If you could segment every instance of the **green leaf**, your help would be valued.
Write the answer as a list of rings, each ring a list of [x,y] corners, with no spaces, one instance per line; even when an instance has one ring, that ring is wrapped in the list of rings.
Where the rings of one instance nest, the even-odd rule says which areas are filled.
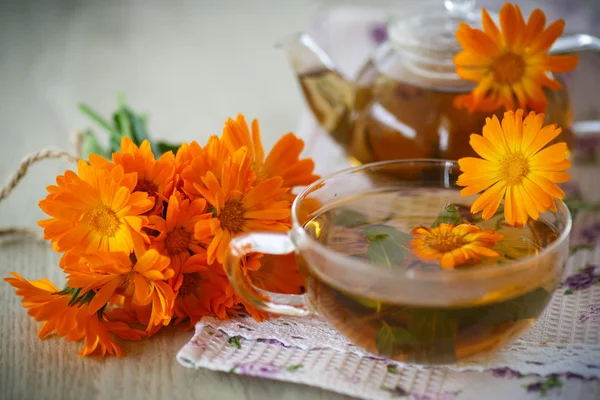
[[[567,289],[566,291],[565,289],[564,295],[570,295],[574,293],[575,292],[571,289]]]
[[[376,336],[376,346],[379,354],[386,357],[392,357],[405,349],[412,347],[415,342],[415,339],[408,330],[400,327],[392,327],[384,321]]]
[[[393,267],[398,265],[404,260],[404,253],[401,247],[397,245],[393,239],[386,235],[370,242],[367,251],[367,255],[370,262],[379,265],[384,265],[388,267]]]
[[[392,227],[383,225],[374,225],[365,230],[365,235],[370,242],[367,250],[367,254],[369,261],[375,264],[391,267],[399,265],[403,260],[406,254],[410,254],[411,250],[407,242],[413,237]]]
[[[345,208],[340,209],[336,210],[332,219],[332,224],[340,226],[350,228],[361,226],[368,224],[368,220],[365,215],[357,211]]]
[[[156,157],[158,157],[163,154],[169,151],[172,151],[175,155],[180,145],[173,144],[165,142],[159,141],[160,142],[156,142],[156,150],[157,152]]]
[[[471,326],[494,326],[509,322],[513,322],[524,319],[536,318],[549,300],[552,294],[545,289],[540,287],[532,291],[523,295],[510,300],[485,306],[469,309],[464,309],[454,310],[450,315],[457,320],[462,330]]]
[[[102,156],[106,158],[109,157],[108,151],[102,147],[96,138],[92,131],[88,130],[82,133],[81,155],[84,159],[88,159],[90,154],[97,154]]]
[[[387,368],[388,373],[393,374],[398,374],[399,372],[396,365],[394,364],[389,364],[388,363]]]
[[[462,221],[461,215],[457,209],[454,205],[449,205],[438,217],[433,223],[432,227],[436,227],[443,223],[455,225],[459,225]]]
[[[84,104],[79,104],[78,108],[86,115],[95,122],[106,130],[111,136],[111,137],[119,135],[119,132],[112,126],[110,122],[105,119],[96,112],[90,107]]]
[[[370,240],[372,240],[371,237],[375,237],[381,235],[387,235],[393,238],[395,242],[400,245],[406,246],[408,250],[408,242],[413,238],[410,234],[400,231],[394,227],[383,225],[373,225],[365,230],[365,236]]]
[[[143,117],[136,114],[130,109],[126,107],[125,111],[129,120],[131,124],[132,134],[135,142],[139,145],[145,140],[150,140],[147,129],[146,124],[146,119]]]
[[[456,320],[445,313],[437,310],[417,309],[412,312],[409,320],[408,327],[409,332],[418,340],[418,351],[414,352],[413,361],[420,363],[424,362],[433,364],[450,363],[456,361],[455,344],[458,328]]]
[[[302,368],[303,366],[303,364],[299,363],[301,364],[296,364],[287,366],[286,369],[289,372],[294,372]]]
[[[240,349],[242,348],[241,341],[241,336],[237,335],[236,336],[230,337],[228,340],[228,344],[232,347],[237,347],[235,348]]]

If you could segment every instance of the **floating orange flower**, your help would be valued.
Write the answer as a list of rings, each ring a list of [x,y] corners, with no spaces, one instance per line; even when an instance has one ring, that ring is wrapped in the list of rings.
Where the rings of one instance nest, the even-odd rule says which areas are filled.
[[[288,201],[275,201],[289,190],[281,187],[282,181],[281,177],[276,177],[264,180],[254,187],[249,188],[255,176],[251,168],[251,160],[248,156],[248,151],[247,147],[242,147],[223,163],[220,180],[210,171],[206,177],[200,177],[201,184],[196,181],[192,182],[193,186],[214,208],[215,219],[201,221],[196,225],[196,229],[201,230],[206,229],[206,224],[213,224],[214,220],[218,221],[218,227],[212,240],[207,249],[208,263],[212,264],[215,260],[222,264],[224,259],[226,249],[232,237],[240,233],[254,230],[271,231],[286,231],[290,228],[286,221],[290,215],[290,205]]]
[[[89,305],[89,312],[94,313],[106,306],[116,294],[132,299],[134,304],[142,306],[152,304],[151,316],[147,328],[148,333],[159,325],[167,325],[171,318],[174,296],[173,289],[164,281],[174,276],[174,271],[169,267],[170,259],[153,249],[148,250],[136,249],[136,260],[124,253],[101,253],[93,255],[87,255],[81,264],[65,267],[65,272],[69,274],[67,278],[68,285],[73,288],[80,288],[82,295],[94,289],[95,294]]]
[[[482,231],[477,225],[461,224],[456,226],[451,224],[442,223],[437,227],[432,228],[418,227],[412,230],[413,239],[409,243],[413,250],[413,254],[421,260],[427,262],[439,262],[442,268],[451,269],[467,262],[472,263],[477,263],[484,257],[499,257],[500,255],[497,251],[490,249],[504,236],[493,231]]]
[[[202,316],[213,315],[221,319],[228,319],[228,311],[235,306],[237,302],[235,293],[221,265],[217,263],[208,266],[205,254],[196,254],[188,259],[182,268],[181,279],[175,288],[178,292],[174,308],[174,312],[178,323],[189,317],[190,326],[194,326]]]
[[[578,56],[568,55],[547,55],[548,51],[556,39],[562,35],[565,24],[561,18],[544,29],[546,21],[544,13],[540,9],[535,9],[526,23],[518,6],[506,3],[500,11],[500,31],[484,8],[482,12],[483,30],[474,29],[464,23],[460,24],[456,33],[456,38],[464,50],[458,53],[454,59],[457,73],[461,78],[478,83],[471,94],[457,97],[455,105],[473,110],[493,111],[503,107],[507,110],[515,110],[515,97],[519,108],[543,112],[547,104],[546,97],[543,91],[543,87],[554,90],[562,89],[562,85],[549,74],[570,71],[577,66]]]
[[[136,241],[149,241],[142,229],[148,222],[147,218],[141,215],[152,208],[154,201],[144,192],[133,192],[137,182],[135,174],[125,174],[121,165],[108,170],[91,166],[80,159],[78,166],[78,174],[66,170],[65,175],[57,177],[57,185],[48,187],[49,195],[39,203],[40,208],[52,218],[40,221],[39,225],[44,228],[44,238],[52,241],[55,251],[68,252],[64,257],[69,258],[69,252],[77,254],[101,251],[122,252],[129,254],[133,249]]]
[[[282,136],[265,159],[260,133],[259,125],[256,119],[252,121],[251,133],[243,115],[239,114],[235,120],[229,118],[225,123],[222,139],[232,153],[245,146],[249,149],[249,153],[253,161],[253,167],[257,175],[257,180],[260,181],[277,176],[283,178],[282,187],[289,187],[308,185],[320,177],[313,174],[314,164],[312,159],[300,159],[300,155],[304,147],[304,142],[291,133]]]
[[[158,232],[158,236],[151,238],[151,247],[171,259],[171,267],[177,276],[183,264],[191,255],[204,250],[200,245],[201,241],[211,239],[218,224],[217,222],[203,224],[195,229],[198,222],[212,219],[212,213],[207,213],[207,202],[203,199],[197,199],[192,201],[188,199],[178,200],[177,195],[172,195],[168,201],[166,219],[159,216],[150,216],[149,228]]]
[[[131,328],[123,322],[110,320],[106,313],[89,313],[89,303],[84,301],[74,305],[71,291],[61,291],[47,279],[43,279],[35,281],[28,281],[22,278],[19,274],[12,272],[13,278],[4,279],[17,289],[16,294],[21,296],[25,308],[29,309],[28,313],[38,321],[44,321],[37,335],[42,339],[53,333],[70,341],[77,341],[85,339],[84,348],[78,353],[83,356],[95,354],[103,355],[114,354],[121,356],[125,354],[121,348],[114,340],[112,336],[115,335],[128,340],[141,340],[142,333]]]
[[[471,147],[484,159],[467,157],[457,161],[462,172],[457,181],[457,185],[466,187],[461,190],[461,195],[468,196],[484,191],[472,204],[471,212],[476,213],[483,210],[482,219],[489,219],[495,214],[503,198],[505,219],[508,224],[514,226],[523,226],[529,218],[538,219],[540,213],[548,210],[557,211],[554,198],[564,199],[564,192],[555,184],[568,181],[571,176],[563,171],[570,168],[571,164],[567,159],[568,150],[565,143],[557,143],[545,148],[544,147],[562,132],[554,124],[543,127],[544,115],[532,112],[523,120],[523,110],[518,110],[516,114],[511,111],[505,113],[501,124],[496,116],[487,119],[483,131],[483,136],[472,134],[470,138]]]

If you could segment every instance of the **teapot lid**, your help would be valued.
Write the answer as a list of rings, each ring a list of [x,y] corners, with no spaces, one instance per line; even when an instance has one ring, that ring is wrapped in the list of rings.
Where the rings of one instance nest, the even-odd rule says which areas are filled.
[[[455,34],[460,23],[465,22],[472,27],[481,28],[481,20],[475,9],[475,0],[444,0],[444,7],[439,10],[426,10],[396,18],[390,21],[388,28],[389,43],[392,47],[401,52],[405,61],[404,66],[413,74],[423,79],[431,79],[442,85],[456,86],[460,78],[456,75],[453,58],[461,49],[456,39]]]

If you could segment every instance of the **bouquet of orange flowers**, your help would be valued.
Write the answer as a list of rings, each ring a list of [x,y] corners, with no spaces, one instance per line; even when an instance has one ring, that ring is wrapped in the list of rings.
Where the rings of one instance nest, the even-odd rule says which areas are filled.
[[[38,222],[55,251],[62,253],[60,265],[66,275],[66,285],[62,290],[46,279],[28,281],[16,273],[6,280],[15,287],[30,315],[42,323],[38,337],[43,338],[54,332],[70,341],[86,340],[80,355],[125,355],[115,339],[137,340],[154,334],[163,326],[173,323],[191,327],[203,316],[214,316],[223,319],[244,310],[259,320],[265,317],[260,311],[242,302],[237,296],[229,282],[222,265],[227,247],[232,237],[246,231],[286,231],[291,227],[290,212],[294,187],[309,184],[318,178],[313,172],[314,164],[311,159],[299,159],[304,143],[292,133],[284,135],[265,158],[258,123],[255,119],[249,128],[243,115],[227,120],[221,136],[211,136],[204,147],[195,142],[174,146],[161,142],[151,143],[146,132],[145,120],[124,106],[114,115],[114,125],[102,119],[86,106],[83,110],[109,131],[110,149],[102,148],[91,131],[82,135],[83,158],[78,161],[77,172],[69,170],[56,178],[56,185],[48,186],[48,196],[38,204],[50,218]],[[242,262],[248,276],[258,287],[286,293],[299,293],[303,285],[293,256],[276,263],[260,254],[252,254]]]

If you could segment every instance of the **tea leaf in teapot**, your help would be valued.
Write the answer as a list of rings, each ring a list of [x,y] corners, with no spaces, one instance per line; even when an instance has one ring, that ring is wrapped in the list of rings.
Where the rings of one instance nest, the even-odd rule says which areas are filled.
[[[459,225],[462,221],[461,215],[457,208],[453,205],[449,205],[438,217],[433,223],[432,227],[436,227],[443,223],[455,225]]]
[[[332,223],[335,225],[351,228],[362,226],[368,224],[368,220],[365,215],[357,211],[350,209],[346,208],[342,208],[334,211],[335,213],[332,219]]]
[[[417,339],[417,346],[419,350],[414,353],[414,362],[439,363],[449,363],[456,360],[455,348],[455,344],[458,328],[456,320],[439,311],[419,309],[412,312],[408,324],[408,329],[411,335]]]
[[[391,267],[398,265],[403,261],[405,255],[411,252],[407,242],[411,239],[411,235],[407,234],[389,226],[381,225],[375,225],[365,230],[365,235],[370,242],[367,250],[367,254],[369,261],[375,264],[384,265]]]
[[[415,342],[415,339],[410,332],[403,328],[399,327],[393,327],[384,322],[382,326],[379,330],[376,336],[376,346],[379,354],[386,357],[392,357],[403,350],[412,347]]]

